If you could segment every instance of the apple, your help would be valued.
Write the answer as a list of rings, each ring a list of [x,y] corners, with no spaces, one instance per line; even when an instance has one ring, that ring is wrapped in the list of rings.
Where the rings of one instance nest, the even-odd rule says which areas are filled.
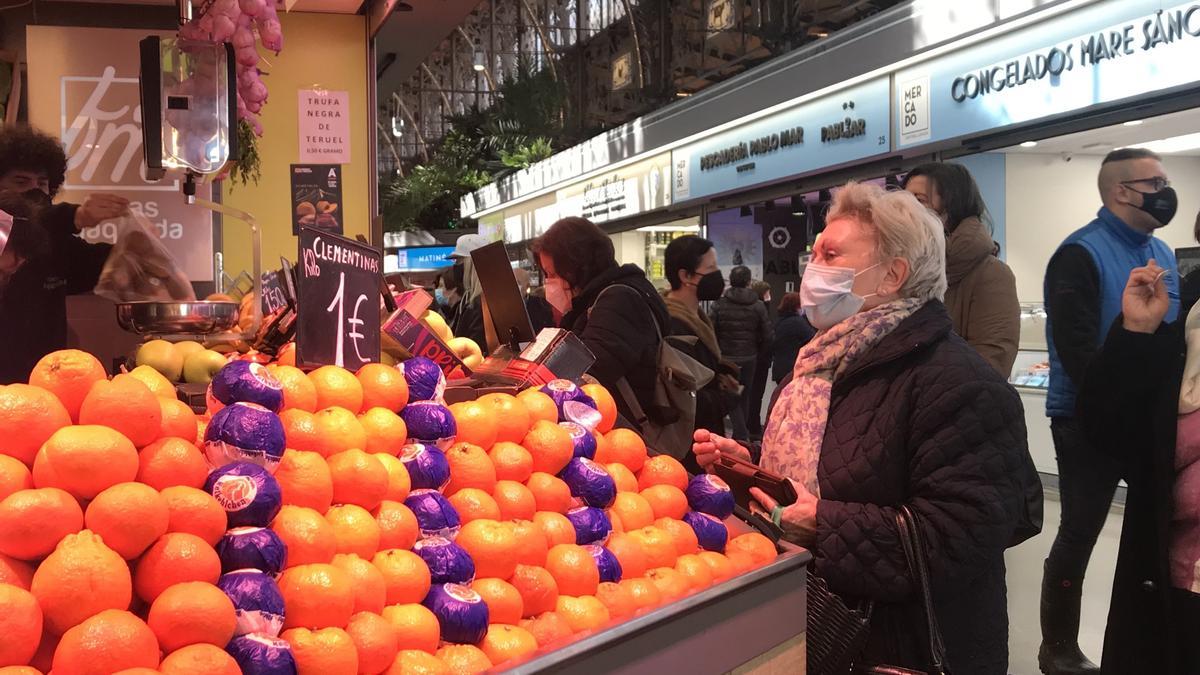
[[[169,381],[179,381],[182,374],[184,359],[176,350],[173,344],[164,340],[156,339],[145,343],[139,348],[135,357],[136,365],[141,366],[148,366],[157,371]]]
[[[187,383],[206,384],[210,382],[215,374],[223,368],[227,362],[226,357],[220,353],[210,350],[205,350],[189,355],[185,361],[183,371]]]
[[[188,340],[174,343],[174,348],[176,352],[182,359],[186,360],[187,356],[204,349],[203,345],[198,342]]]
[[[482,351],[478,344],[470,338],[462,337],[456,337],[448,341],[447,345],[463,363],[466,367],[473,370],[479,366],[483,361]]]
[[[420,319],[442,342],[449,344],[454,338],[452,331],[441,315],[428,309]]]

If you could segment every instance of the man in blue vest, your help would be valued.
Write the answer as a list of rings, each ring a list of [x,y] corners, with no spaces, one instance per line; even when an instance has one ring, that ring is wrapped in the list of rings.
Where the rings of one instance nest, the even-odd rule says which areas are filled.
[[[1101,671],[1083,655],[1078,645],[1082,583],[1093,548],[1106,519],[1120,474],[1114,462],[1089,448],[1075,418],[1077,385],[1121,310],[1122,295],[1131,271],[1153,259],[1170,272],[1165,279],[1172,304],[1166,320],[1173,321],[1179,312],[1178,274],[1173,251],[1152,234],[1169,223],[1177,209],[1177,198],[1158,155],[1146,149],[1128,148],[1111,151],[1102,162],[1098,183],[1103,205],[1096,219],[1067,238],[1049,261],[1044,286],[1050,366],[1050,384],[1047,402],[1058,466],[1061,501],[1061,525],[1045,564],[1041,601],[1042,642],[1038,664],[1046,675],[1071,675]]]

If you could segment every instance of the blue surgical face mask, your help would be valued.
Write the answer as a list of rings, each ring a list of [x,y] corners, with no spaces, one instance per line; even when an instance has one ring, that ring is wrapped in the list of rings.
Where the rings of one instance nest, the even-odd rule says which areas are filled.
[[[439,287],[434,290],[434,295],[436,303],[440,306],[445,306],[447,302],[444,288]]]
[[[818,330],[826,330],[840,323],[859,311],[867,299],[878,294],[872,293],[861,297],[852,292],[856,277],[879,266],[878,263],[859,272],[851,268],[830,266],[809,262],[806,267],[800,288],[801,304],[811,325]]]

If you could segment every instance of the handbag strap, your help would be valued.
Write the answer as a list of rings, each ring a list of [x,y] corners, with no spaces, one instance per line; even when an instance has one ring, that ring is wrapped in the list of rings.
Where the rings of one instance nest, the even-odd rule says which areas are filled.
[[[895,516],[908,567],[920,592],[929,630],[929,647],[932,671],[931,675],[946,675],[947,669],[944,644],[933,607],[928,569],[926,549],[919,519],[906,504],[900,508]]]

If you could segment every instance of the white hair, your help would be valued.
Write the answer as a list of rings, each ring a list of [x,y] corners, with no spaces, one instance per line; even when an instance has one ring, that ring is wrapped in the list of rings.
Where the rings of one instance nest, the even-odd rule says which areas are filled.
[[[909,262],[909,275],[899,291],[900,297],[924,300],[943,299],[947,289],[945,266],[945,237],[943,224],[909,192],[901,190],[889,191],[877,185],[852,181],[837,192],[826,221],[849,217],[864,226],[876,239],[878,259],[901,258]]]

